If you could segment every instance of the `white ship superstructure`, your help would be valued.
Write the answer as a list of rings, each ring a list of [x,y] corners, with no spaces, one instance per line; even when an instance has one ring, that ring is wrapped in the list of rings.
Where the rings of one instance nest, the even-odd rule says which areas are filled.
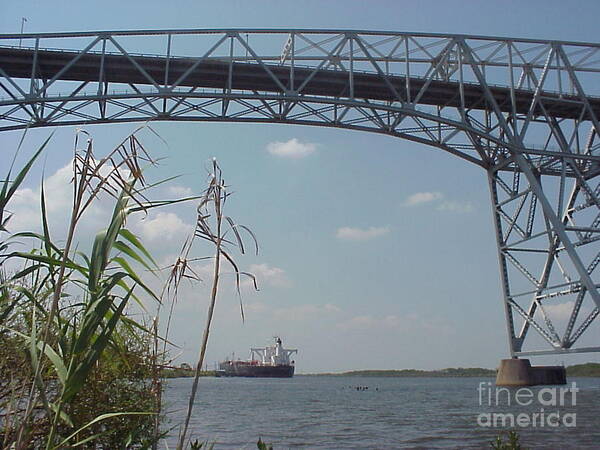
[[[294,363],[290,359],[291,355],[299,351],[296,349],[284,349],[282,346],[282,340],[277,336],[275,345],[262,348],[251,348],[251,360],[255,360],[259,361],[264,365],[289,365]]]
[[[258,377],[288,378],[293,376],[295,367],[295,361],[291,360],[290,356],[299,351],[296,349],[285,349],[282,345],[282,341],[279,337],[275,337],[275,344],[262,348],[251,348],[251,357],[249,361],[233,360],[227,360],[220,363],[217,376]]]

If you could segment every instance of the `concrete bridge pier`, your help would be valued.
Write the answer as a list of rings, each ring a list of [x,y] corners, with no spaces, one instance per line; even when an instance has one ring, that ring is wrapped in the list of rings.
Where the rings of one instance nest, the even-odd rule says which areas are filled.
[[[498,370],[496,381],[496,386],[522,386],[545,385],[562,385],[566,384],[566,369],[562,366],[531,366],[529,359],[521,359],[514,358],[510,359],[503,359]]]

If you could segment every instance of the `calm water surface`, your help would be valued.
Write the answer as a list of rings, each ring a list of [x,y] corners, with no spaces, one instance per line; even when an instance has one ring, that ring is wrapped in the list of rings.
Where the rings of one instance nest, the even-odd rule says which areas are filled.
[[[544,408],[544,414],[559,412],[561,422],[566,414],[576,414],[576,426],[543,427],[535,426],[520,427],[521,442],[527,447],[553,449],[600,448],[600,378],[572,378],[580,390],[576,395],[576,405],[572,405],[572,394],[565,396],[565,406],[545,406],[536,401],[541,387],[531,388],[535,399],[530,406],[515,405],[513,395],[511,407],[506,405],[506,393],[501,393],[500,405],[496,407],[494,390],[491,404],[484,390],[480,406],[478,387],[480,382],[487,383],[492,379],[462,378],[379,378],[297,376],[290,379],[202,378],[191,422],[191,431],[194,438],[216,442],[215,448],[254,449],[259,436],[279,449],[294,448],[303,449],[474,448],[490,448],[489,443],[504,427],[480,427],[477,422],[479,414],[500,413],[525,414],[529,417]],[[192,379],[174,379],[167,382],[164,398],[169,421],[172,426],[184,420]],[[174,448],[176,436],[176,430],[167,441],[169,448]],[[368,390],[355,390],[356,386],[368,386]],[[551,394],[547,392],[543,398],[551,402]]]

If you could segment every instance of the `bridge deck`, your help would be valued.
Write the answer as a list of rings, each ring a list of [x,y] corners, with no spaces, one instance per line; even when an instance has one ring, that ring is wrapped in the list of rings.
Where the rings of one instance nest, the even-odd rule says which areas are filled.
[[[100,82],[100,68],[103,63],[102,80],[113,83],[153,84],[131,61],[131,57],[159,86],[165,83],[166,57],[140,56],[128,56],[116,54],[105,54],[102,62],[103,55],[98,53],[88,53],[83,55],[67,70],[60,76],[61,80]],[[354,98],[378,101],[405,101],[414,99],[428,81],[422,78],[412,77],[408,79],[410,99],[407,99],[407,79],[403,76],[381,76],[376,73],[353,72]],[[260,64],[236,62],[232,64],[231,88],[235,90],[246,90],[279,93],[282,89]],[[226,89],[230,70],[229,62],[216,59],[209,59],[204,61],[177,85],[181,87],[190,87]],[[300,94],[350,98],[349,72],[341,70],[319,70],[303,88]],[[580,99],[575,96],[560,95],[552,92],[543,92],[542,97],[546,114],[557,118],[588,119]],[[27,79],[31,77],[35,51],[31,49],[0,48],[0,66],[10,77]],[[460,82],[432,80],[417,103],[445,107],[460,107]],[[36,60],[36,78],[51,79],[78,55],[74,52],[38,50]],[[463,83],[465,105],[467,109],[490,109],[483,90],[478,84]],[[172,86],[196,60],[178,57],[169,59],[167,83]],[[517,114],[527,114],[534,98],[534,92],[529,90],[515,90]],[[511,92],[509,88],[491,87],[492,94],[503,112],[511,112]],[[283,86],[290,87],[290,66],[268,65],[269,69]],[[301,86],[315,70],[303,67],[294,67],[294,87]],[[600,117],[600,98],[587,98],[596,113]],[[533,115],[540,115],[544,112],[537,106]],[[400,98],[390,88],[387,81],[395,88]]]

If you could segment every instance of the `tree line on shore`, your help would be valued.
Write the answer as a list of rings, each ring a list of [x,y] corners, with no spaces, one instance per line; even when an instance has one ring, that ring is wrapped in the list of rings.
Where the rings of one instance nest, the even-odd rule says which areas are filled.
[[[496,369],[482,368],[460,368],[449,368],[434,370],[404,369],[398,370],[359,370],[331,373],[320,373],[306,374],[303,376],[352,376],[375,377],[495,377],[497,372]],[[567,376],[578,377],[600,377],[600,363],[590,363],[566,366]]]
[[[380,377],[495,377],[497,372],[495,369],[481,368],[460,368],[448,368],[436,370],[403,369],[399,370],[360,370],[331,373],[322,373],[300,374],[296,376],[334,376],[332,377],[347,376]],[[566,366],[567,376],[574,377],[600,377],[600,363],[588,363]],[[165,378],[193,377],[194,373],[193,369],[188,365],[184,364],[180,367],[163,369],[162,373]],[[201,376],[216,376],[216,372],[208,370],[201,372]]]

